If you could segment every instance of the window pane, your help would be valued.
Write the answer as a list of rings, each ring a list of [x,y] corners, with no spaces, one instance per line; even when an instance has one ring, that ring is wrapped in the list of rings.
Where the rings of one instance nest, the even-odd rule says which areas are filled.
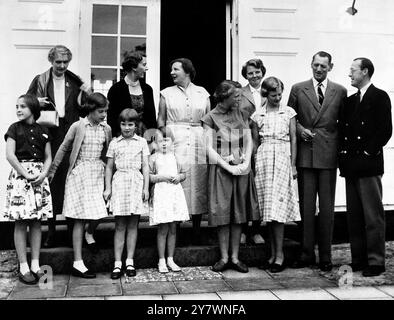
[[[132,6],[122,6],[121,30],[121,34],[145,35],[146,35],[146,23],[147,9],[146,7]]]
[[[93,33],[116,34],[118,31],[118,25],[117,27],[118,19],[118,6],[110,5],[93,5],[93,22],[92,31]]]
[[[95,93],[96,92],[100,92],[106,96],[109,89],[117,80],[117,71],[118,70],[114,69],[113,69],[91,68],[91,85]]]
[[[116,56],[117,48],[117,37],[112,37],[92,36],[92,60],[91,65],[97,65],[116,66],[117,62]]]
[[[141,51],[145,53],[146,53],[146,39],[144,38],[122,37],[121,40],[120,60],[122,63],[123,59],[123,55],[125,51],[131,51],[129,50],[136,51],[134,50]]]

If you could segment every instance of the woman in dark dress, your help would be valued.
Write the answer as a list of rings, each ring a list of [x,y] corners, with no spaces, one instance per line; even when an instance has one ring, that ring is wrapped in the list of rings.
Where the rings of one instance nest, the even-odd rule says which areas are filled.
[[[120,132],[118,117],[122,110],[129,108],[136,110],[140,117],[141,121],[137,129],[137,135],[144,136],[146,130],[157,127],[155,107],[152,88],[144,82],[144,77],[147,70],[146,58],[143,53],[135,51],[127,51],[124,55],[124,59],[122,65],[123,69],[126,74],[125,78],[116,83],[109,89],[107,97],[109,101],[109,108],[107,118],[107,123],[111,126],[113,135],[114,137],[119,136]]]

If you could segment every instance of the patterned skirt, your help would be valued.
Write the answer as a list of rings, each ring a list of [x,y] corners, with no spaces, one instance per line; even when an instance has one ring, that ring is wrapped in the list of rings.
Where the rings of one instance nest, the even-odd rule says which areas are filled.
[[[73,168],[66,181],[63,212],[66,217],[76,219],[97,220],[108,216],[105,202],[103,197],[104,185],[104,164],[100,159],[86,161],[82,160],[77,162],[76,166]]]
[[[52,209],[52,201],[49,183],[47,178],[39,185],[34,186],[22,176],[18,174],[16,170],[12,169],[9,175],[6,192],[6,200],[4,212],[0,216],[0,220],[8,221],[25,220],[30,220],[34,219],[41,220],[48,218],[52,218],[53,214]],[[34,175],[42,173],[43,164],[42,162],[21,162],[21,164],[29,173]]]

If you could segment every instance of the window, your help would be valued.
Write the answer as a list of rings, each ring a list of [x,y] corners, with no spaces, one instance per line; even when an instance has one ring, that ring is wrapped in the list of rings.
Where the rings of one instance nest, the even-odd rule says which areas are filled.
[[[93,4],[92,13],[91,53],[91,80],[93,90],[107,95],[109,88],[116,82],[124,77],[121,66],[124,52],[131,50],[139,50],[146,54],[147,40],[147,6]]]

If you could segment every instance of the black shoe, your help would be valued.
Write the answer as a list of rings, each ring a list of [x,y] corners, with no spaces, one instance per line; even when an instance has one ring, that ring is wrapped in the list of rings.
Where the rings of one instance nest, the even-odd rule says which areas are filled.
[[[212,268],[212,270],[216,272],[220,272],[224,271],[229,268],[229,263],[225,263],[223,260],[219,260],[219,261],[215,263],[215,264]]]
[[[40,270],[36,273],[32,271],[30,271],[33,276],[36,280],[38,282],[43,275],[44,277],[44,272],[43,272]]]
[[[82,272],[77,269],[73,267],[72,270],[72,275],[76,277],[84,278],[89,279],[96,278],[96,274],[89,270]]]
[[[93,254],[97,254],[99,252],[99,248],[96,242],[94,242],[90,244],[87,244],[87,247],[89,251]]]
[[[332,270],[333,266],[331,262],[321,262],[323,263],[319,263],[319,267],[321,271],[327,272]]]
[[[369,265],[362,273],[362,275],[365,277],[371,277],[378,276],[382,273],[385,272],[385,267],[383,266],[373,265]]]
[[[357,263],[351,263],[349,264],[352,269],[353,273],[354,272],[362,271],[367,268],[368,265],[367,264]]]
[[[270,269],[268,270],[272,273],[278,273],[283,271],[286,267],[284,260],[282,263],[283,264],[273,263]]]
[[[122,272],[121,268],[117,267],[115,267],[112,271],[110,277],[112,278],[110,279],[116,280],[120,278],[122,276]]]
[[[267,261],[264,261],[262,265],[258,266],[259,269],[266,270],[270,269],[272,265],[272,263],[269,263],[268,259]]]
[[[247,265],[240,261],[236,262],[238,263],[234,263],[232,262],[230,267],[234,270],[235,270],[242,273],[247,273],[249,271]]]
[[[18,275],[19,280],[23,283],[29,285],[33,285],[37,283],[38,281],[31,271],[28,272],[24,274],[23,274],[19,272]]]
[[[136,275],[136,271],[133,265],[128,265],[126,266],[126,270],[125,272],[127,277],[135,277]]]

